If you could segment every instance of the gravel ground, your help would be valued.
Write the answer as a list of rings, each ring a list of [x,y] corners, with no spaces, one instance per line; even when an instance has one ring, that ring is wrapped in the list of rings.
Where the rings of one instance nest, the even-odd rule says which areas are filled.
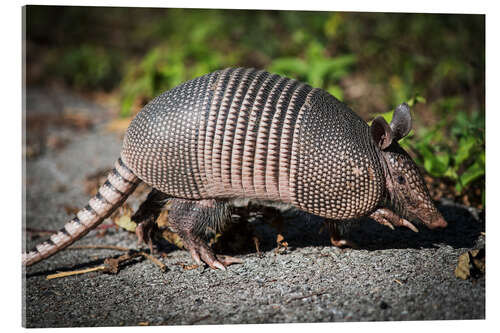
[[[459,255],[471,249],[484,247],[484,216],[473,209],[450,202],[441,202],[439,207],[450,226],[444,231],[430,231],[420,227],[420,233],[400,229],[393,231],[366,219],[351,234],[351,239],[361,248],[340,250],[331,246],[317,218],[291,217],[286,220],[284,236],[289,245],[287,250],[279,254],[274,251],[275,230],[258,217],[251,221],[261,241],[261,253],[250,251],[234,254],[244,260],[243,264],[230,266],[227,271],[217,271],[202,267],[190,270],[185,267],[193,263],[187,252],[169,246],[166,257],[158,257],[168,268],[164,273],[149,260],[138,259],[122,268],[116,275],[97,272],[50,280],[45,277],[51,273],[97,266],[106,258],[121,253],[113,250],[66,250],[41,263],[26,269],[23,279],[23,326],[29,327],[109,326],[260,323],[473,319],[483,319],[485,315],[485,278],[461,280],[453,275]],[[97,170],[110,167],[119,154],[121,146],[120,135],[104,130],[110,118],[102,108],[67,93],[53,93],[31,87],[28,91],[27,115],[56,113],[62,110],[90,115],[97,125],[90,130],[78,132],[67,127],[49,126],[43,135],[53,138],[62,138],[68,142],[62,149],[47,149],[38,156],[27,160],[25,164],[25,227],[37,229],[59,229],[70,217],[63,207],[85,205],[89,197],[84,190],[85,177]],[[136,248],[136,236],[122,229],[109,228],[105,234],[94,230],[77,244],[105,244]],[[144,195],[131,197],[128,201],[133,208],[137,207]],[[25,242],[30,248],[42,239],[29,237]]]

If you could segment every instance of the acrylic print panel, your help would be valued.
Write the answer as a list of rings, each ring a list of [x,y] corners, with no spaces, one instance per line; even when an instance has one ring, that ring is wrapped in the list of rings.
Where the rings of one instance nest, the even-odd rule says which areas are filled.
[[[229,67],[253,67],[299,80],[337,97],[368,123],[380,114],[390,123],[393,108],[405,101],[412,109],[413,130],[400,144],[420,167],[430,194],[449,226],[442,230],[430,230],[417,222],[418,234],[403,226],[392,230],[368,218],[346,221],[333,231],[322,217],[301,212],[242,205],[234,209],[226,229],[219,232],[207,228],[206,241],[217,254],[236,257],[243,262],[227,266],[225,272],[195,262],[183,248],[185,240],[167,228],[172,211],[155,201],[157,214],[151,217],[154,250],[151,254],[147,241],[138,247],[134,215],[152,188],[142,182],[123,205],[74,245],[23,271],[23,326],[28,327],[71,327],[259,323],[311,323],[316,322],[471,319],[485,319],[484,216],[485,15],[343,12],[96,7],[28,6],[24,8],[25,42],[24,51],[26,92],[23,152],[24,173],[24,249],[29,250],[46,240],[77,214],[80,221],[88,224],[105,199],[96,199],[84,209],[115,165],[128,124],[150,100],[188,80]],[[331,244],[332,231],[340,232],[352,247],[339,248]],[[110,182],[116,187],[128,183],[112,173]],[[177,140],[170,149],[187,146]],[[127,175],[118,163],[118,174]]]

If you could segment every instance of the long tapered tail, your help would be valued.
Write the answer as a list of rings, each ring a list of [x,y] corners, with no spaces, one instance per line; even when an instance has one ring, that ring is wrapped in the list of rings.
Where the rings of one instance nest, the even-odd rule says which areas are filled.
[[[100,187],[96,195],[90,199],[87,205],[77,213],[75,217],[70,221],[60,230],[54,234],[46,241],[37,245],[35,249],[27,253],[23,253],[22,258],[23,265],[28,266],[32,265],[51,256],[65,248],[84,236],[90,231],[99,225],[105,219],[113,213],[128,197],[135,189],[140,182],[139,178],[125,165],[121,158],[118,158],[113,169],[108,175],[106,182]]]

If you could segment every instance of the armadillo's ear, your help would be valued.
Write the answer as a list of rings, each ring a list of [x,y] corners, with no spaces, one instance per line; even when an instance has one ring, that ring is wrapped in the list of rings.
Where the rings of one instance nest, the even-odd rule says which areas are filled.
[[[410,131],[412,126],[412,122],[410,110],[408,104],[402,103],[394,111],[392,120],[390,124],[391,130],[392,130],[393,138],[397,141],[406,136]]]
[[[382,150],[386,149],[392,142],[393,137],[391,129],[389,125],[383,117],[377,116],[373,121],[370,128],[372,137],[374,141],[378,146]]]

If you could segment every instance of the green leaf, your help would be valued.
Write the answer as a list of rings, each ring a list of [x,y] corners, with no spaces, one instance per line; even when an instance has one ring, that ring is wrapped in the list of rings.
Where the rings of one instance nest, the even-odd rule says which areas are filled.
[[[433,171],[438,174],[440,175],[444,175],[448,169],[450,162],[450,155],[446,154],[447,153],[444,153],[440,154],[435,154],[434,167]]]
[[[423,145],[419,147],[419,152],[422,156],[424,160],[424,167],[427,172],[433,176],[438,177],[443,177],[446,173],[449,167],[450,161],[450,155],[443,153],[438,153],[434,151],[428,146]]]
[[[472,164],[469,168],[462,173],[459,178],[459,182],[457,183],[456,188],[459,193],[468,185],[479,178],[485,175],[484,151],[480,155],[476,162]]]
[[[415,97],[416,102],[424,104],[426,103],[426,98],[422,96],[419,96],[419,95]]]
[[[131,109],[134,99],[134,95],[130,94],[129,94],[123,98],[121,103],[120,116],[122,117],[126,117],[130,115],[131,113]]]
[[[458,179],[458,175],[455,168],[448,168],[443,176],[449,178],[456,181]]]
[[[458,167],[465,161],[470,157],[471,150],[475,147],[476,142],[475,138],[470,136],[471,137],[462,137],[459,141],[459,145],[458,145],[456,154],[454,159],[455,161],[455,166]]]
[[[343,91],[341,87],[336,85],[331,85],[327,90],[327,91],[341,101],[343,100]]]
[[[420,103],[426,104],[426,99],[424,97],[417,94],[418,95],[416,95],[405,102],[411,107],[412,107],[417,104]]]
[[[300,77],[305,77],[308,72],[308,67],[304,60],[296,58],[279,58],[274,60],[273,60],[268,69],[271,72],[283,75],[287,75],[294,74]]]
[[[389,112],[375,114],[374,117],[375,119],[378,115],[379,116],[383,117],[386,121],[386,122],[390,123],[390,120],[391,122],[393,116],[394,110],[390,110],[392,111],[387,111]],[[369,123],[371,126],[371,121]]]

